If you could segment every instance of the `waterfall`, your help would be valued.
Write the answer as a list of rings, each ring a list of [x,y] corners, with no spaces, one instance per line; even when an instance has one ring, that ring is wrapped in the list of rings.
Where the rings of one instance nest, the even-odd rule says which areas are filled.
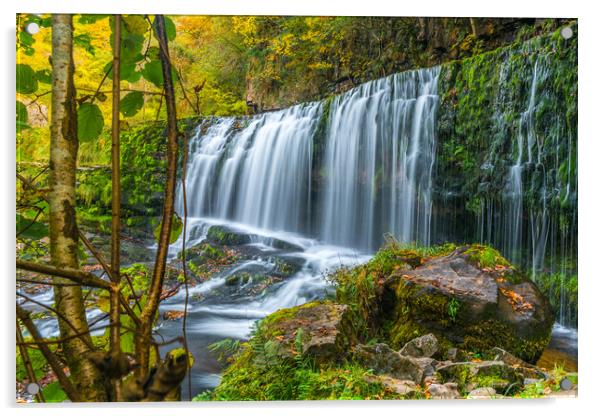
[[[406,72],[370,82],[335,98],[331,105],[324,167],[327,179],[324,192],[322,196],[323,214],[321,225],[321,236],[325,241],[346,246],[354,246],[367,250],[373,250],[379,246],[384,232],[391,232],[403,241],[418,241],[427,245],[430,241],[431,192],[431,178],[435,155],[435,119],[438,100],[437,91],[438,68]]]
[[[569,118],[562,113],[571,109],[559,84],[564,75],[559,74],[558,61],[540,51],[541,44],[534,42],[503,52],[477,95],[467,94],[468,84],[453,84],[454,77],[476,83],[479,63],[466,63],[466,70],[454,73],[451,66],[408,71],[371,81],[328,99],[248,117],[214,118],[199,125],[190,140],[186,177],[190,233],[198,241],[214,221],[276,233],[291,233],[326,244],[370,254],[378,249],[386,232],[395,235],[401,242],[416,242],[423,245],[447,241],[462,243],[480,241],[498,248],[511,262],[536,274],[559,273],[564,280],[576,274],[576,135]],[[565,280],[561,281],[559,314],[563,325],[576,317],[569,312],[565,318]],[[459,150],[446,158],[437,159],[437,152],[447,148]],[[182,213],[182,192],[178,190],[176,211]],[[475,121],[466,116],[472,112],[489,114]],[[471,100],[450,105],[461,95]],[[450,127],[461,127],[450,135]],[[472,176],[463,176],[466,168]]]
[[[312,138],[322,111],[321,103],[311,103],[276,112],[268,113],[246,120],[231,118],[220,119],[206,130],[199,126],[189,144],[189,159],[186,175],[188,212],[190,217],[209,217],[231,220],[266,229],[300,232],[306,227],[311,188]],[[182,189],[178,189],[176,211],[182,214],[183,208]],[[239,125],[246,122],[245,127]]]
[[[427,245],[430,241],[431,179],[435,155],[435,121],[438,98],[436,94],[439,69],[434,68],[397,74],[367,83],[334,98],[326,115],[323,102],[310,103],[245,119],[223,118],[208,127],[199,126],[189,144],[189,159],[186,176],[189,217],[218,218],[270,230],[294,232],[309,235],[318,227],[317,236],[325,242],[368,252],[377,250],[385,233],[390,231],[403,241],[419,241]],[[325,151],[320,163],[313,160],[314,147],[321,118],[326,116]],[[319,189],[312,193],[312,173],[317,171],[322,178]],[[177,196],[176,211],[183,212],[181,188]]]

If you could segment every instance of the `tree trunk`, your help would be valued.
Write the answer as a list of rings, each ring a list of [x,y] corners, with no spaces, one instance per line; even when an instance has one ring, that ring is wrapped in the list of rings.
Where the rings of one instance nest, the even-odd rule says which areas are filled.
[[[167,141],[167,176],[162,220],[157,252],[152,278],[148,292],[148,299],[141,314],[141,324],[140,333],[136,340],[136,358],[140,365],[137,375],[142,379],[148,375],[150,360],[150,348],[152,327],[155,320],[159,304],[163,284],[174,210],[174,202],[176,183],[176,171],[178,144],[178,137],[175,98],[172,76],[172,69],[170,61],[164,17],[160,15],[156,15],[154,25],[155,34],[160,46],[160,58],[162,66],[163,84],[167,109],[168,126]]]
[[[52,113],[50,155],[50,181],[51,191],[49,196],[50,251],[52,264],[59,268],[79,269],[77,254],[78,234],[75,212],[75,175],[78,146],[77,129],[77,114],[73,79],[74,67],[72,52],[73,42],[72,15],[52,15]],[[82,337],[71,337],[63,343],[63,349],[72,377],[83,401],[103,401],[107,399],[102,377],[96,367],[86,357],[90,350],[84,339],[91,343],[90,335]],[[81,286],[54,286],[56,310],[69,319],[71,326],[59,319],[59,327],[62,338],[68,338],[76,333],[88,331]],[[62,278],[56,277],[57,282],[63,282]]]

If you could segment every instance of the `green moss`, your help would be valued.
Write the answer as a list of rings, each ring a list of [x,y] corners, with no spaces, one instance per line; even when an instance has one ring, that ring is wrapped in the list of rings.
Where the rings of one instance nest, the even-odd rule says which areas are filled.
[[[484,352],[495,346],[505,349],[523,360],[534,364],[549,343],[551,335],[551,329],[546,333],[539,333],[531,332],[526,336],[517,334],[512,327],[496,320],[490,320],[481,322],[464,328],[465,335],[464,340],[461,346],[465,351],[474,352]]]
[[[576,214],[577,188],[577,24],[570,25],[575,35],[565,40],[559,30],[527,40],[519,38],[511,45],[470,58],[442,65],[438,88],[441,99],[437,123],[438,142],[435,183],[434,203],[435,211],[445,216],[438,221],[444,224],[450,220],[445,235],[454,235],[460,241],[473,241],[484,238],[497,247],[504,247],[505,241],[501,233],[489,235],[482,227],[502,227],[501,220],[506,214],[504,203],[507,192],[507,172],[517,159],[522,114],[529,105],[534,69],[537,64],[536,99],[533,116],[533,129],[539,143],[532,150],[539,166],[525,166],[523,173],[523,217],[526,223],[531,215],[540,215],[542,205],[546,205],[546,214],[559,238],[548,242],[549,253],[561,253],[568,258],[576,258],[577,245],[568,246],[565,241],[576,238],[576,228],[572,222]],[[559,270],[553,257],[546,255],[544,268]],[[545,28],[537,32],[530,30],[528,34],[546,33],[553,28],[544,24]],[[520,258],[523,253],[509,253],[514,258]],[[528,153],[523,144],[523,163]],[[528,246],[528,241],[522,241],[524,247]]]
[[[544,273],[536,275],[533,279],[543,294],[547,296],[558,318],[562,317],[565,324],[576,326],[578,322],[578,276],[575,274],[569,274],[561,273]]]
[[[196,397],[194,401],[209,400],[237,401],[244,400],[340,400],[401,399],[402,397],[380,383],[368,381],[367,376],[371,375],[371,371],[356,364],[347,364],[340,367],[328,367],[317,369],[309,365],[291,360],[273,360],[266,367],[256,362],[252,348],[247,347],[245,351],[239,356],[233,365],[226,370],[218,387],[212,392],[207,392]]]
[[[216,225],[211,227],[210,227],[207,233],[207,239],[217,244],[224,245],[237,245],[244,244],[250,242],[249,236],[232,231],[231,231],[221,226]]]
[[[498,251],[491,247],[483,245],[473,244],[465,251],[471,261],[474,262],[477,267],[484,268],[492,268],[496,266],[512,267],[511,265]]]
[[[442,348],[449,348],[454,344],[442,336],[440,330],[460,323],[463,311],[460,302],[456,299],[449,298],[437,292],[416,286],[401,279],[395,291],[396,301],[396,306],[392,320],[388,325],[387,337],[390,341],[391,346],[395,349],[401,348],[406,343],[414,338],[434,332],[442,344]],[[438,323],[439,331],[434,328],[425,327],[420,324],[423,320],[420,316],[428,316],[430,321]]]

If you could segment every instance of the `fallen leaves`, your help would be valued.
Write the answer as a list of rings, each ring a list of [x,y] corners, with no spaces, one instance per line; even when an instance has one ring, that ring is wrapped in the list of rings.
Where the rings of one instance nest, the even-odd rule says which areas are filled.
[[[524,312],[533,309],[533,305],[527,301],[519,294],[509,289],[500,288],[500,290],[505,297],[511,305],[514,310],[520,312]]]
[[[184,317],[184,311],[168,310],[163,313],[163,319],[171,321],[180,319]]]

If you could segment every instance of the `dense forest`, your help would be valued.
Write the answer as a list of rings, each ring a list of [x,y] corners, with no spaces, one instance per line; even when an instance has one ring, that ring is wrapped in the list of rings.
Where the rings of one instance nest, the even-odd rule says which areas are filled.
[[[538,397],[577,392],[577,21],[564,19],[255,16],[17,15],[17,193],[16,197],[17,291],[17,400],[38,402],[93,401],[390,399]]]

